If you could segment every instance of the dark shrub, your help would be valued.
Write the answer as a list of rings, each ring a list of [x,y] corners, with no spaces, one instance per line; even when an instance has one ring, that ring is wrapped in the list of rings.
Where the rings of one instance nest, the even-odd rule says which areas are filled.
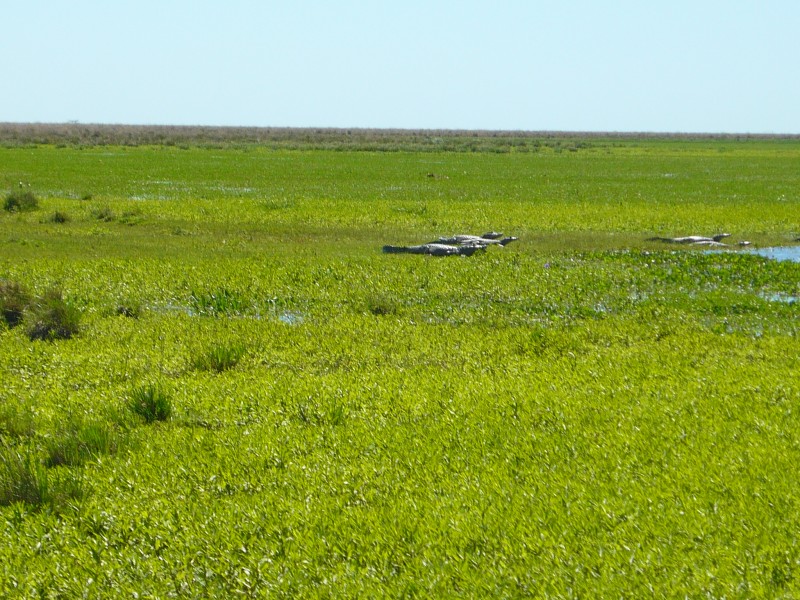
[[[69,216],[66,212],[60,211],[56,211],[49,217],[48,222],[60,224],[68,222],[71,220]]]
[[[9,212],[23,212],[32,211],[38,208],[38,200],[32,192],[28,191],[14,191],[7,196],[4,203],[4,209]]]

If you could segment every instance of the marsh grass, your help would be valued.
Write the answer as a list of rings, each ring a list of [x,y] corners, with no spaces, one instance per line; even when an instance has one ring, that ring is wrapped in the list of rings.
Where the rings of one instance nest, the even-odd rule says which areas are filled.
[[[118,452],[125,442],[125,437],[123,431],[113,424],[105,421],[95,420],[96,421],[75,422],[57,433],[46,441],[45,446],[46,455],[45,464],[49,467],[64,465],[69,466],[78,466],[87,461],[102,455],[112,455]]]
[[[59,512],[83,499],[87,493],[81,473],[62,470],[50,470],[40,461],[38,456],[33,450],[27,449],[1,448],[0,453],[0,506],[6,506],[16,503],[24,503],[38,509],[47,508]]]
[[[27,325],[26,332],[30,340],[40,340],[49,341],[69,339],[76,335],[80,330],[81,313],[77,308],[64,300],[62,290],[57,287],[51,287],[40,297],[35,299],[30,305],[25,317]]]
[[[71,221],[70,215],[64,211],[54,211],[46,220],[46,222],[57,224],[63,224]]]
[[[211,292],[200,292],[192,291],[190,298],[190,304],[194,312],[199,315],[212,316],[225,316],[242,315],[250,309],[250,305],[246,299],[238,293],[225,288],[221,288]]]
[[[732,151],[720,154],[712,141],[592,142],[594,148],[553,140],[535,153],[299,152],[250,148],[0,148],[0,171],[21,173],[72,199],[91,188],[120,213],[139,207],[148,218],[136,227],[106,226],[86,217],[92,205],[58,204],[84,215],[67,227],[43,227],[27,216],[0,217],[0,276],[34,289],[59,280],[83,312],[81,336],[67,344],[33,344],[19,331],[0,330],[0,401],[11,405],[0,445],[13,464],[22,490],[81,473],[93,491],[83,513],[56,519],[25,504],[0,509],[0,596],[305,597],[796,597],[800,491],[795,474],[800,455],[799,304],[768,299],[798,296],[799,266],[732,252],[716,254],[646,242],[654,235],[758,232],[756,243],[788,239],[800,221],[798,141],[721,143]],[[518,243],[464,260],[383,255],[381,246],[491,229],[519,236]],[[102,432],[84,434],[64,421],[69,413],[107,422],[125,438],[124,452],[110,450]],[[231,364],[229,348],[244,340],[255,355],[216,377],[193,367]],[[80,443],[96,449],[74,463],[46,469],[49,441],[58,441],[55,455],[80,456]],[[153,308],[137,322],[111,314],[131,297]],[[172,413],[168,426],[146,424]]]
[[[31,297],[26,288],[21,284],[17,282],[4,280],[0,280],[0,315],[8,327],[12,328],[21,323],[25,312],[31,301]]]
[[[16,401],[8,400],[0,401],[0,434],[13,438],[19,438],[30,437],[35,434],[35,418],[34,413],[31,407]]]
[[[122,213],[119,218],[119,223],[130,226],[137,225],[144,221],[144,216],[141,210],[135,209],[137,210],[129,210]]]
[[[21,453],[13,449],[2,449],[0,453],[0,506],[6,506],[15,502],[23,502],[37,506],[44,504],[50,500],[50,483],[47,471],[32,452]]]
[[[143,307],[141,302],[134,300],[124,300],[117,304],[113,311],[115,315],[136,319],[140,318],[143,311]]]
[[[387,294],[371,294],[367,299],[367,310],[372,314],[378,316],[382,316],[397,315],[400,311],[401,306],[397,299]]]
[[[93,214],[94,218],[100,221],[105,222],[110,222],[114,221],[117,217],[115,213],[110,206],[104,206],[94,210],[92,214]]]
[[[36,210],[39,206],[39,202],[36,196],[30,191],[14,191],[7,195],[4,202],[4,209],[8,212],[28,212]]]
[[[198,370],[211,371],[219,373],[234,368],[240,361],[245,354],[246,350],[244,346],[240,344],[230,344],[218,343],[196,357],[193,362],[194,368]]]
[[[135,388],[130,392],[128,400],[128,406],[132,413],[142,418],[146,423],[150,424],[160,421],[166,421],[172,416],[172,404],[170,396],[162,384],[158,383],[146,383]]]

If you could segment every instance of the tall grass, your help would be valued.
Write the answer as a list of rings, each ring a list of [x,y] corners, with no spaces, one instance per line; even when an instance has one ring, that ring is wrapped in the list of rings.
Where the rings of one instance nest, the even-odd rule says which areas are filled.
[[[15,503],[24,503],[36,509],[48,508],[58,512],[82,500],[85,495],[84,483],[80,474],[62,471],[57,472],[47,469],[33,452],[10,448],[0,448],[0,506],[8,506]]]
[[[21,438],[34,436],[35,430],[35,420],[32,408],[16,398],[0,401],[0,434],[12,438]]]
[[[247,311],[250,307],[247,301],[238,293],[226,288],[222,288],[211,292],[199,292],[193,291],[190,298],[191,306],[193,310],[196,314],[212,316],[240,315]]]
[[[246,350],[244,346],[239,344],[231,344],[217,343],[207,350],[198,355],[194,360],[194,367],[199,370],[218,372],[222,372],[234,368],[240,361],[244,355]]]
[[[36,299],[30,306],[29,312],[26,316],[27,325],[26,329],[28,336],[31,340],[41,340],[50,341],[62,339],[70,339],[78,333],[80,328],[81,313],[76,307],[64,300],[62,290],[57,287],[50,287],[41,297]]]
[[[124,435],[119,428],[105,421],[97,420],[82,422],[74,422],[46,441],[46,465],[51,467],[60,465],[73,466],[78,466],[87,461],[103,455],[111,455],[116,453],[124,442]]]
[[[157,383],[148,383],[136,387],[130,392],[128,403],[129,408],[134,414],[139,416],[147,423],[151,423],[168,420],[172,414],[172,403],[169,394],[161,384]]]
[[[21,323],[25,311],[28,307],[31,301],[31,297],[23,285],[17,282],[4,280],[0,280],[0,315],[9,327],[14,327]]]
[[[7,195],[4,202],[4,209],[8,212],[28,212],[36,210],[39,206],[39,202],[36,196],[30,191],[14,191]]]

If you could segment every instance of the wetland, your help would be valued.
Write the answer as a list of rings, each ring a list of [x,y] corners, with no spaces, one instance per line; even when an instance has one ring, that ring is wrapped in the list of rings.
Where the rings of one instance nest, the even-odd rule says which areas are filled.
[[[0,322],[0,594],[6,597],[405,596],[595,597],[626,596],[792,597],[800,592],[800,485],[795,474],[800,457],[800,265],[796,240],[800,232],[800,141],[793,138],[507,134],[440,132],[274,132],[263,138],[182,131],[157,143],[142,130],[37,129],[0,130],[0,191],[36,195],[35,209],[0,211],[0,303],[20,305],[20,322]],[[381,248],[483,231],[508,232],[519,240],[466,258],[384,254]],[[719,252],[647,241],[722,231],[753,245]],[[36,324],[69,316],[78,328],[69,338],[32,339]]]

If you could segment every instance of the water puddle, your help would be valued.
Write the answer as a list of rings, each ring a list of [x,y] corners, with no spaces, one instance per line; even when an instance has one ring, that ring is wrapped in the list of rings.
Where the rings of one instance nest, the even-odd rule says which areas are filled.
[[[740,250],[729,249],[719,249],[707,250],[706,253],[712,254],[730,252],[740,252],[760,256],[777,261],[800,262],[800,245],[794,246],[780,246],[760,248],[748,248]]]
[[[800,245],[796,246],[781,246],[746,250],[746,252],[779,261],[800,262]]]
[[[299,324],[303,322],[303,315],[296,312],[286,311],[278,316],[278,320],[286,324],[291,325],[295,325]]]
[[[196,311],[192,307],[170,303],[163,305],[152,305],[147,308],[151,311],[160,314],[184,314],[188,316],[198,316]]]
[[[768,301],[772,302],[776,302],[790,304],[794,304],[798,303],[798,296],[780,293],[770,293],[768,294],[762,294],[761,297]]]
[[[273,318],[287,325],[298,325],[304,322],[305,316],[303,313],[295,311],[284,311],[279,313],[275,311],[270,311],[264,315],[257,311],[253,314],[217,315],[220,316],[226,316],[234,318],[239,318],[259,320]],[[190,306],[171,303],[156,305],[151,305],[147,308],[156,314],[182,314],[191,317],[209,317],[213,315],[201,312]]]

